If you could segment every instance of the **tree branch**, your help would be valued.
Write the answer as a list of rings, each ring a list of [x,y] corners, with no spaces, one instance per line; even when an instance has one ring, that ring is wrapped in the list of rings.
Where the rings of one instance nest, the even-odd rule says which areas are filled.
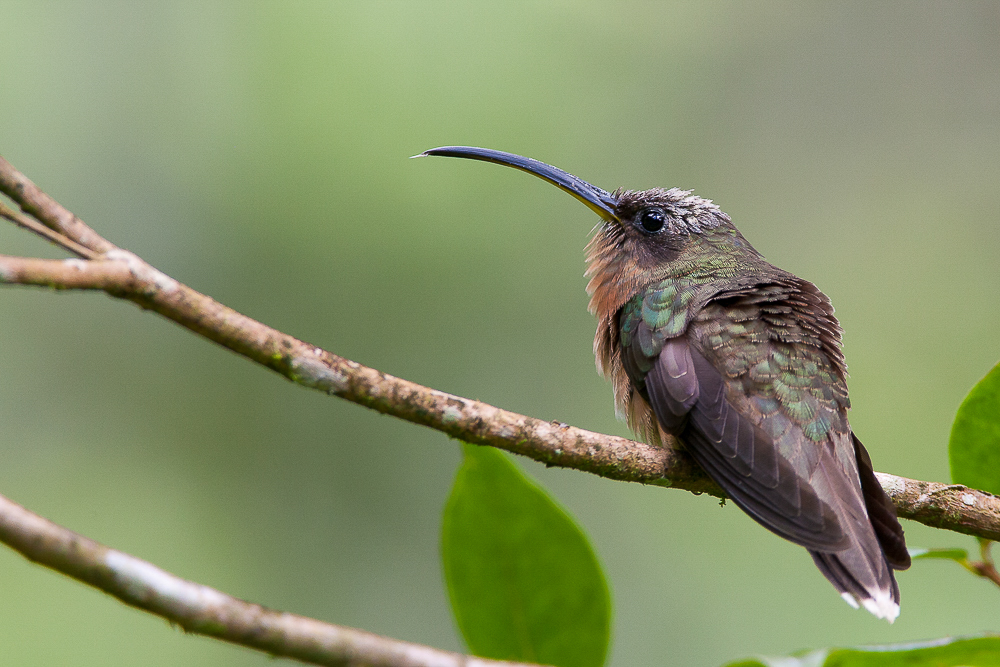
[[[353,362],[269,327],[231,309],[161,273],[133,253],[117,248],[52,199],[0,157],[0,190],[48,228],[91,251],[93,259],[47,260],[0,255],[0,283],[68,289],[100,290],[159,313],[190,330],[271,369],[294,382],[439,431],[467,442],[497,447],[550,465],[576,469],[612,479],[660,485],[723,497],[722,490],[677,446],[663,448],[518,414],[477,401],[434,390]],[[963,486],[913,480],[877,472],[881,484],[896,505],[899,516],[935,527],[1000,541],[1000,498]]]
[[[182,579],[147,562],[107,547],[53,523],[0,496],[0,539],[29,559],[111,594],[127,604],[159,615],[181,626],[185,631],[200,634],[306,662],[339,667],[529,667],[525,665],[473,657],[392,639],[355,629],[325,623],[309,618],[276,611],[232,597],[212,588]]]
[[[723,493],[677,445],[663,448],[518,414],[483,403],[431,389],[353,362],[269,327],[231,309],[161,273],[139,257],[106,241],[0,157],[0,189],[27,211],[71,239],[103,253],[95,260],[43,260],[0,255],[0,283],[47,286],[59,289],[95,289],[134,302],[283,375],[291,381],[442,432],[467,442],[497,447],[554,466],[577,469],[612,479],[659,485],[723,497]],[[939,528],[1000,541],[1000,497],[958,485],[925,482],[879,473],[879,480],[896,505],[899,516]]]

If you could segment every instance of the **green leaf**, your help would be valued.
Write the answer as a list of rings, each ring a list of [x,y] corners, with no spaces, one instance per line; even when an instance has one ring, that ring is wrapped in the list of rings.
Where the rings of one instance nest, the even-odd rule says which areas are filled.
[[[457,624],[470,650],[476,655],[497,659],[527,661],[563,667],[600,667],[605,661],[610,639],[611,596],[601,567],[583,531],[538,485],[528,480],[502,452],[492,448],[463,444],[464,458],[445,508],[442,530],[442,554],[444,574]]]
[[[965,666],[988,667],[1000,667],[1000,637],[989,636],[975,638],[953,639],[948,638],[935,641],[851,649],[825,649],[791,657],[771,658],[764,657],[730,663],[725,667],[960,667]]]
[[[912,559],[946,559],[953,560],[960,563],[964,563],[968,558],[968,553],[966,549],[953,548],[949,549],[941,548],[930,549],[924,548],[910,548],[908,551]]]
[[[998,364],[971,390],[959,408],[952,429],[949,444],[949,454],[952,480],[957,483],[983,490],[1000,496],[1000,364]]]

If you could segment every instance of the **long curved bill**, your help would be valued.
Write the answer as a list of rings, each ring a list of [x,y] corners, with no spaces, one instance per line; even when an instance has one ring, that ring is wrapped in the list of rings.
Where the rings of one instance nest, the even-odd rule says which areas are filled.
[[[506,152],[482,148],[461,146],[450,146],[431,149],[413,157],[433,156],[458,157],[479,160],[512,167],[536,176],[556,186],[585,204],[607,221],[618,221],[616,210],[619,200],[610,193],[558,168],[533,159]]]

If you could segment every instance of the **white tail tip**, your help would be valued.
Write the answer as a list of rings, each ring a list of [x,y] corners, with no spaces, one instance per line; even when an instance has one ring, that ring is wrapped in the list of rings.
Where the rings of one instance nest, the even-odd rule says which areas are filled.
[[[861,600],[859,606],[859,601],[854,596],[847,592],[841,593],[841,597],[850,605],[857,610],[861,606],[878,618],[885,618],[891,625],[899,615],[900,608],[887,591],[878,591],[874,597]]]

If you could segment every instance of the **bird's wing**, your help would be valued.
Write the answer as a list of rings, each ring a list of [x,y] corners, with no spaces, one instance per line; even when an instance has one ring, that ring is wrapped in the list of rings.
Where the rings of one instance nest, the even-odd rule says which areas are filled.
[[[668,338],[654,326],[660,320],[639,313],[630,325],[629,346],[622,351],[623,362],[633,381],[641,377],[640,388],[664,430],[680,437],[694,458],[743,510],[774,533],[813,550],[827,552],[843,550],[849,543],[840,521],[842,498],[856,498],[862,514],[864,510],[846,415],[847,396],[839,350],[839,329],[830,312],[817,315],[812,293],[803,295],[797,285],[756,286],[751,290],[719,295],[693,314],[684,333]]]
[[[845,548],[848,543],[833,507],[823,499],[817,488],[819,461],[803,460],[815,457],[798,443],[783,451],[755,420],[740,410],[727,396],[725,378],[683,337],[667,341],[660,358],[645,378],[650,405],[665,429],[685,419],[679,435],[691,455],[743,510],[760,523],[782,537],[811,549],[823,551],[834,551]],[[803,475],[796,468],[813,467],[813,474]],[[683,416],[677,413],[689,402],[691,408]],[[677,358],[683,359],[681,367],[673,366]],[[690,397],[685,401],[676,399],[686,393]],[[845,482],[842,474],[833,481]]]

